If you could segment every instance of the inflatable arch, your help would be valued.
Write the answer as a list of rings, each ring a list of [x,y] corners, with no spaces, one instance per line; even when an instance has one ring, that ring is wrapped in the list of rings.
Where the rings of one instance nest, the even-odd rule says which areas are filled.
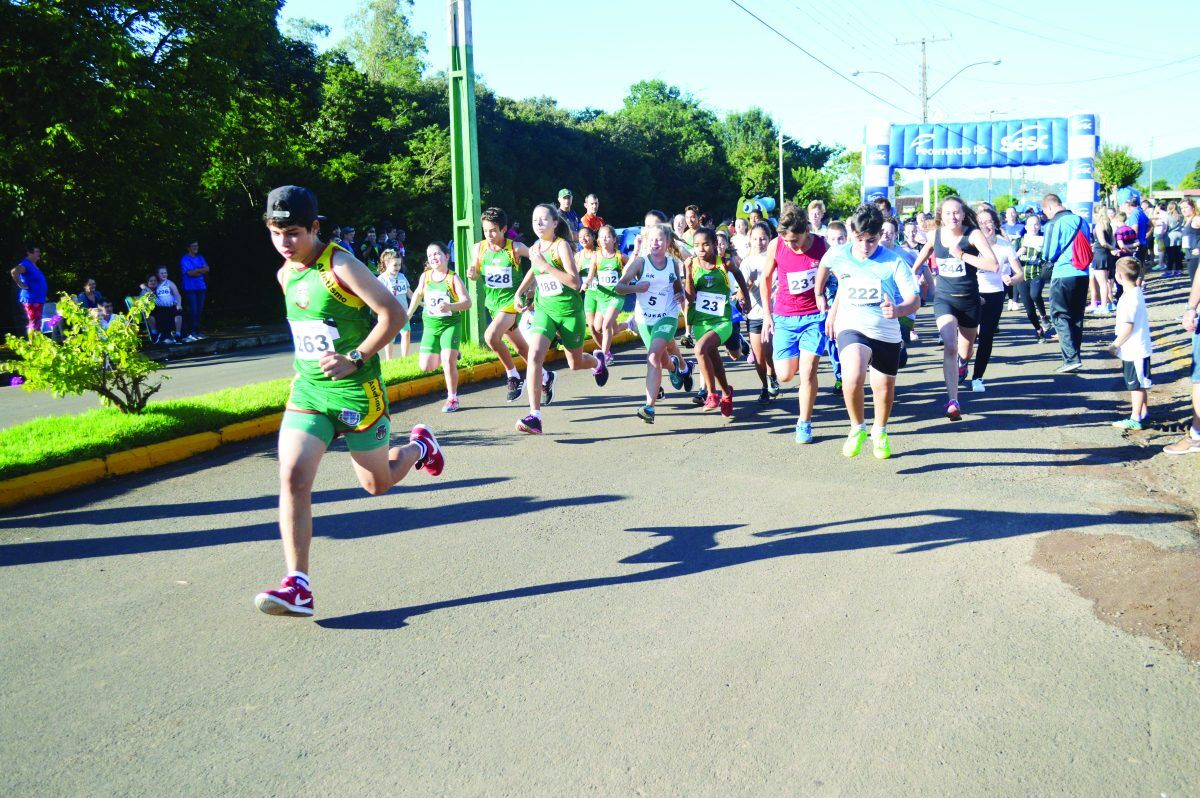
[[[1099,189],[1094,176],[1094,160],[1099,148],[1096,115],[1078,114],[1069,117],[1049,117],[966,123],[937,123],[894,125],[880,119],[869,120],[864,138],[862,194],[864,202],[882,196],[894,201],[893,175],[895,170],[950,169],[1069,164],[1064,205],[1089,220],[1093,206],[1099,200]]]

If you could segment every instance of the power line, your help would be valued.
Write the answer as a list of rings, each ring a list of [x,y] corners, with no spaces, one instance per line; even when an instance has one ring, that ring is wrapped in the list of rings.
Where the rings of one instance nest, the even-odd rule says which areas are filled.
[[[1200,59],[1200,52],[1177,60],[1125,72],[1091,78],[1063,81],[1038,81],[1037,86],[1060,85],[1076,85],[1117,79],[1157,70]],[[974,82],[998,85],[1012,85],[1012,81],[1000,81],[981,79],[970,79]]]
[[[736,0],[730,0],[731,3],[749,15],[765,27],[829,71],[839,78],[888,106],[903,113],[909,113],[903,108],[898,106],[854,81],[850,78],[800,45],[749,9]]]
[[[1096,53],[1110,57],[1115,56],[1127,58],[1142,59],[1139,55],[1123,52],[1114,44],[1110,49],[1103,49],[1083,44],[1067,41],[1046,35],[1035,31],[958,8],[935,0],[936,4],[946,10],[976,19],[983,22],[1047,41],[1052,43]]]

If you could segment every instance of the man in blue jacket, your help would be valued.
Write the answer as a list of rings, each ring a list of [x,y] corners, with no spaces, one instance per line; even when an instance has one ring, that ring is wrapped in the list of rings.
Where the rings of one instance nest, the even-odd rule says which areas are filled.
[[[1083,326],[1088,294],[1088,263],[1076,264],[1074,258],[1074,245],[1077,234],[1081,232],[1086,238],[1090,238],[1090,229],[1082,218],[1063,207],[1060,197],[1051,193],[1044,196],[1041,207],[1048,220],[1044,233],[1044,241],[1041,253],[1045,263],[1052,269],[1050,298],[1052,322],[1058,334],[1063,363],[1056,371],[1060,373],[1076,372],[1082,367],[1081,354]]]

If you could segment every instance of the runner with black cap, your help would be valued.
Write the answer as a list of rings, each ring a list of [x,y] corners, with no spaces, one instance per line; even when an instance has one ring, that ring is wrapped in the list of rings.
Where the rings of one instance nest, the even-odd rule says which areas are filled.
[[[420,423],[411,430],[408,444],[389,448],[390,430],[386,392],[380,380],[379,352],[407,322],[407,312],[364,265],[338,244],[321,242],[316,197],[307,188],[283,185],[269,193],[264,219],[276,249],[285,259],[276,276],[284,292],[287,318],[293,335],[295,376],[280,428],[278,450],[281,483],[280,523],[287,573],[279,589],[258,593],[255,605],[266,614],[312,616],[314,603],[308,576],[312,525],[311,492],[321,458],[336,436],[345,438],[360,485],[372,495],[384,494],[414,467],[436,477],[444,468],[444,458],[433,432]]]

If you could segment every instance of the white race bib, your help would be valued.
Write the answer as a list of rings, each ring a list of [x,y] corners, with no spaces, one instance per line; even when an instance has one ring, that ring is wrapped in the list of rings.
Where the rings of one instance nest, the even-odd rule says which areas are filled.
[[[598,282],[600,286],[611,288],[619,283],[620,275],[617,270],[602,270],[598,272]]]
[[[671,294],[667,292],[647,292],[638,296],[638,308],[643,320],[650,324],[665,317],[671,309]]]
[[[947,277],[962,277],[967,275],[967,264],[960,259],[954,258],[944,258],[937,261],[939,275]]]
[[[555,276],[548,274],[542,274],[538,273],[535,277],[538,287],[538,291],[541,296],[553,296],[560,295],[563,290],[563,286]]]
[[[793,295],[797,295],[805,293],[814,289],[815,285],[817,269],[808,269],[808,270],[788,272],[787,276],[788,292]]]
[[[724,314],[727,298],[725,295],[712,292],[699,291],[696,295],[695,307],[698,312],[708,315],[722,317]]]
[[[296,358],[304,360],[318,360],[324,355],[335,351],[334,343],[339,337],[337,329],[318,320],[290,321]]]
[[[485,286],[491,289],[505,289],[512,288],[514,284],[513,279],[513,269],[509,266],[490,265],[484,268]]]
[[[881,279],[872,277],[857,275],[844,279],[839,286],[839,296],[845,296],[846,301],[853,305],[864,306],[879,305],[884,297]]]
[[[425,302],[425,311],[427,315],[437,317],[447,317],[452,315],[452,311],[449,309],[450,299],[448,295],[439,292],[426,295]]]

